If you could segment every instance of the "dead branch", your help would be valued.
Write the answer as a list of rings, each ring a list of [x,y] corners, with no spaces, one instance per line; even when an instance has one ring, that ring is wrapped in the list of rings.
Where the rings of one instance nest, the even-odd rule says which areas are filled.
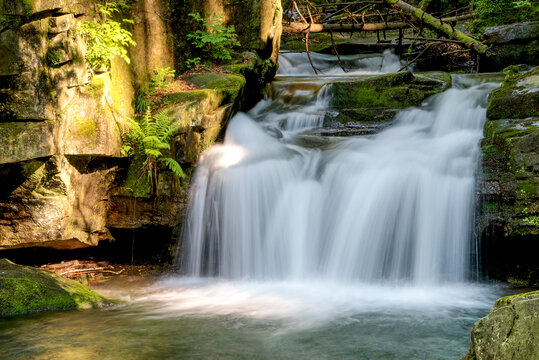
[[[308,28],[310,33],[331,32],[329,31],[342,32],[348,32],[361,30],[362,31],[374,31],[398,29],[409,27],[405,22],[393,22],[391,23],[376,23],[354,24],[313,24]],[[307,31],[304,24],[297,22],[293,22],[289,24],[283,24],[283,33],[306,33]]]
[[[488,54],[488,47],[479,41],[453,28],[449,25],[440,21],[436,18],[420,9],[400,0],[385,0],[386,3],[399,7],[410,16],[414,16],[419,19],[424,23],[436,30],[446,34],[451,38],[461,41],[465,47],[471,49],[480,54]]]

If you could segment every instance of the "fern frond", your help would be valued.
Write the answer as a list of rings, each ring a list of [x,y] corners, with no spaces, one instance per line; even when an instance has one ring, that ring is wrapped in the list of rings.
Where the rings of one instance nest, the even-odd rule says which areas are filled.
[[[180,164],[175,160],[167,157],[168,158],[160,158],[159,161],[163,162],[175,175],[181,178],[185,178],[185,174],[182,169]]]

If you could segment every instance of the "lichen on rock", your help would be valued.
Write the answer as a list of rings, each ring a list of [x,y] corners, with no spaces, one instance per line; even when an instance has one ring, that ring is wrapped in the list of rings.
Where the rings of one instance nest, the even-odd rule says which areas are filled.
[[[462,360],[480,360],[499,359],[530,360],[539,359],[538,345],[539,341],[539,291],[535,291],[502,298],[497,300],[489,315],[481,319],[473,326],[471,338],[472,342],[469,352]]]

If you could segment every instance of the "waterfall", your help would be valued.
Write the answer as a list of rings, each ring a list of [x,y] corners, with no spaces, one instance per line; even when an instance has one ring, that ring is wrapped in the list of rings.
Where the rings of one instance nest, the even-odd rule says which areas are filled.
[[[239,113],[230,121],[223,144],[215,145],[202,155],[194,176],[189,209],[183,232],[182,268],[187,275],[220,277],[232,279],[315,281],[408,282],[414,284],[435,284],[446,281],[461,282],[467,279],[473,218],[474,182],[487,97],[494,85],[488,83],[471,85],[454,75],[453,88],[431,98],[421,107],[404,110],[397,115],[392,126],[373,136],[325,139],[323,147],[306,147],[298,140],[306,130],[322,127],[329,104],[328,76],[349,76],[328,56],[313,54],[315,66],[325,70],[325,75],[314,77],[305,64],[304,54],[282,54],[279,76],[274,84],[271,98],[264,99],[248,113]],[[368,73],[373,74],[398,70],[400,65],[394,55],[387,53],[382,57],[344,58],[346,66],[354,66],[353,75]]]

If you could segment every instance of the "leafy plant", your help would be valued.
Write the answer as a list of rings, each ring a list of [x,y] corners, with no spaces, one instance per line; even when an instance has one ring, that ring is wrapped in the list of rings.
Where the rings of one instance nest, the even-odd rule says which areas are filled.
[[[156,67],[153,71],[154,75],[149,83],[149,88],[150,92],[153,92],[161,90],[166,90],[169,85],[169,79],[174,79],[175,75],[175,71],[169,67],[164,68]]]
[[[476,34],[480,33],[487,27],[523,21],[531,21],[539,19],[539,2],[535,1],[518,0],[514,1],[510,0],[473,0],[473,3],[475,15],[472,25],[473,30]]]
[[[60,52],[58,51],[49,51],[47,54],[47,61],[49,65],[54,65],[59,64],[62,60],[62,56]]]
[[[150,106],[155,105],[156,95],[159,96],[158,92],[167,90],[171,84],[170,80],[175,78],[175,70],[173,70],[169,67],[163,68],[156,67],[153,71],[154,75],[150,81],[146,82],[145,86],[137,90],[135,98],[135,113],[140,114],[145,113]]]
[[[165,165],[177,176],[181,178],[186,177],[179,163],[172,158],[165,155],[164,152],[171,149],[170,142],[175,132],[180,127],[173,125],[175,118],[167,116],[166,112],[162,111],[154,115],[151,114],[151,110],[148,108],[144,116],[140,117],[140,121],[130,120],[130,131],[127,135],[127,142],[124,144],[123,149],[127,155],[133,158],[133,164],[141,164],[140,173],[136,180],[137,182],[143,175],[150,186],[150,194],[158,194],[158,164],[160,163]]]
[[[193,17],[197,22],[201,23],[205,30],[198,30],[186,36],[197,48],[200,48],[210,56],[215,62],[221,62],[232,59],[231,54],[232,48],[240,46],[240,42],[238,41],[234,26],[224,26],[224,14],[213,13],[210,18],[202,18],[199,13],[190,13],[189,16]]]
[[[137,114],[141,114],[146,112],[151,103],[150,99],[147,96],[146,92],[142,89],[138,89],[136,93],[135,100],[135,113]]]
[[[95,70],[103,68],[110,69],[111,60],[117,55],[129,64],[130,62],[127,51],[127,46],[136,46],[136,42],[132,38],[131,32],[121,27],[123,23],[133,24],[132,20],[122,18],[122,23],[109,18],[115,13],[120,14],[129,7],[126,0],[107,2],[104,5],[100,4],[96,4],[101,19],[97,21],[90,20],[85,22],[79,27],[78,31],[85,40],[87,44],[86,59],[89,65]]]
[[[196,58],[188,59],[186,61],[186,65],[188,69],[195,69],[200,65],[201,59],[200,57],[194,57]]]

